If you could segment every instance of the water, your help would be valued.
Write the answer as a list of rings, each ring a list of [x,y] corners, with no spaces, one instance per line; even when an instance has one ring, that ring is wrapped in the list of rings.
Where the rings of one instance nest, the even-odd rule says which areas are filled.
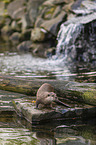
[[[46,124],[42,125],[33,126],[24,119],[19,118],[15,113],[11,114],[13,113],[7,112],[5,115],[4,111],[1,115],[0,113],[0,145],[41,145],[78,145],[96,145],[96,119],[87,120],[67,121],[64,122],[63,120],[57,122],[51,123],[50,122]]]
[[[85,16],[81,16],[75,17],[67,21],[61,25],[58,35],[57,40],[58,38],[57,50],[56,52],[58,57],[61,56],[66,60],[71,63],[77,61],[79,65],[80,62],[91,63],[89,64],[94,65],[94,69],[96,66],[96,32],[95,34],[96,28],[96,12]]]
[[[58,59],[55,56],[55,59],[50,58],[48,59],[41,58],[32,56],[32,54],[30,53],[25,53],[17,52],[13,47],[8,44],[2,43],[0,43],[0,74],[16,76],[16,77],[29,78],[39,78],[43,79],[44,78],[49,79],[53,79],[73,81],[86,81],[95,82],[96,78],[96,70],[93,66],[93,69],[92,66],[82,63],[78,65],[67,63],[62,57]]]
[[[34,133],[27,128],[24,127],[20,122],[18,118],[15,113],[12,114],[11,112],[7,112],[5,115],[4,111],[1,115],[0,113],[0,145],[30,145],[28,144],[33,145],[39,145],[39,141],[36,137],[35,133]]]
[[[23,96],[18,94],[2,91],[0,91],[0,145],[33,145],[66,145],[78,145],[96,145],[96,120],[95,118],[90,120],[81,120],[65,121],[61,120],[56,122],[50,122],[46,124],[42,125],[38,125],[34,126],[22,118],[19,117],[15,114],[14,109],[10,100],[22,97],[24,97],[24,94]],[[16,77],[31,78],[36,77],[34,78],[39,78],[66,80],[76,80],[82,82],[96,82],[96,71],[94,68],[90,70],[90,67],[87,68],[85,64],[77,66],[71,65],[64,62],[62,58],[60,59],[54,58],[56,59],[46,59],[35,57],[33,57],[31,53],[24,53],[18,52],[12,47],[8,44],[2,43],[0,45],[0,74],[16,76]]]

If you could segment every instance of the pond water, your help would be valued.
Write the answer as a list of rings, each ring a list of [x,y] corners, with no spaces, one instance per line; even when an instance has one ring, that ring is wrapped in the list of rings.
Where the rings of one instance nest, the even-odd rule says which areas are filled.
[[[15,113],[9,112],[4,113],[4,112],[0,114],[0,145],[40,145],[96,145],[96,119],[84,121],[81,120],[65,122],[62,120],[58,122],[50,123],[50,122],[46,124],[42,125],[33,126],[25,120],[18,117]]]
[[[83,63],[76,65],[78,64],[67,64],[62,58],[60,59],[54,59],[50,58],[48,59],[31,56],[33,55],[30,53],[24,53],[18,52],[11,46],[7,43],[8,44],[2,43],[0,43],[0,74],[12,75],[13,76],[25,78],[34,78],[32,77],[38,78],[55,79],[72,81],[89,82],[96,82],[96,67],[92,65],[93,66],[87,64],[87,65]]]
[[[87,120],[67,121],[50,122],[46,124],[34,126],[27,122],[22,118],[20,118],[15,114],[14,109],[10,101],[13,98],[17,98],[21,96],[18,94],[14,95],[14,93],[7,92],[3,91],[0,91],[0,145],[54,145],[96,145],[96,119]],[[30,53],[24,53],[18,52],[11,46],[7,43],[0,43],[0,74],[16,76],[16,77],[29,78],[34,78],[32,77],[44,79],[42,78],[50,79],[67,80],[85,82],[96,82],[96,70],[94,67],[90,69],[90,67],[86,67],[86,65],[85,64],[81,64],[77,67],[66,63],[61,59],[47,59],[35,57]]]

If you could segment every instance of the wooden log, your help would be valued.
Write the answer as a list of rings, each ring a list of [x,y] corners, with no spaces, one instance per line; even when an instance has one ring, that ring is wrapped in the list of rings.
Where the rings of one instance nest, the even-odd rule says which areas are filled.
[[[0,89],[10,91],[21,93],[34,96],[36,93],[39,87],[44,83],[48,83],[52,85],[53,86],[58,97],[62,98],[66,100],[71,100],[85,103],[93,105],[96,105],[96,83],[83,83],[71,82],[58,80],[54,80],[38,79],[23,79],[10,76],[5,76],[1,75],[0,78]]]

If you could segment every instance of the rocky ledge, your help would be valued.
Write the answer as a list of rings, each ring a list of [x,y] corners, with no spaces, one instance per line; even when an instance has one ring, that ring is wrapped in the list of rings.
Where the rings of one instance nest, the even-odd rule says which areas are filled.
[[[92,118],[96,117],[96,84],[94,83],[81,83],[64,81],[48,80],[40,80],[32,79],[34,80],[19,79],[15,77],[1,76],[0,77],[0,89],[9,91],[13,91],[11,92],[9,93],[4,92],[4,97],[1,93],[1,99],[0,103],[1,107],[1,111],[10,109],[14,111],[14,107],[15,109],[15,111],[21,116],[19,117],[23,117],[29,122],[35,124],[41,123],[54,120],[56,120],[54,121],[62,119],[65,120],[71,120],[83,118]],[[68,107],[62,106],[59,104],[53,104],[53,108],[51,110],[50,108],[36,109],[35,107],[36,93],[39,87],[40,87],[44,82],[49,83],[54,87],[55,92],[60,100],[68,105]],[[22,94],[17,94],[13,93],[12,92],[16,92],[20,93]]]
[[[82,119],[85,118],[92,118],[96,116],[96,107],[94,107],[90,105],[78,105],[78,107],[74,107],[75,105],[75,104],[73,105],[72,103],[72,107],[70,104],[70,108],[68,108],[56,105],[52,108],[54,109],[45,109],[47,108],[40,110],[35,108],[35,103],[32,103],[32,98],[30,99],[31,98],[27,98],[23,99],[19,99],[13,100],[13,104],[16,111],[20,116],[25,118],[26,120],[32,124],[40,124],[45,123],[49,121],[53,121],[62,120],[60,119],[65,120],[74,120],[82,118]]]

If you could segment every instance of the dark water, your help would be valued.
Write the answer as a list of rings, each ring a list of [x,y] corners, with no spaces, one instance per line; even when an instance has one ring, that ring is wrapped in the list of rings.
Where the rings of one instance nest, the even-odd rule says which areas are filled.
[[[51,123],[53,122],[46,123],[48,124],[34,126],[27,122],[22,117],[22,119],[18,117],[15,113],[10,112],[0,114],[0,145],[30,145],[28,144],[33,145],[96,145],[96,119],[90,120],[83,120],[72,121],[66,122],[62,120],[62,121]]]

